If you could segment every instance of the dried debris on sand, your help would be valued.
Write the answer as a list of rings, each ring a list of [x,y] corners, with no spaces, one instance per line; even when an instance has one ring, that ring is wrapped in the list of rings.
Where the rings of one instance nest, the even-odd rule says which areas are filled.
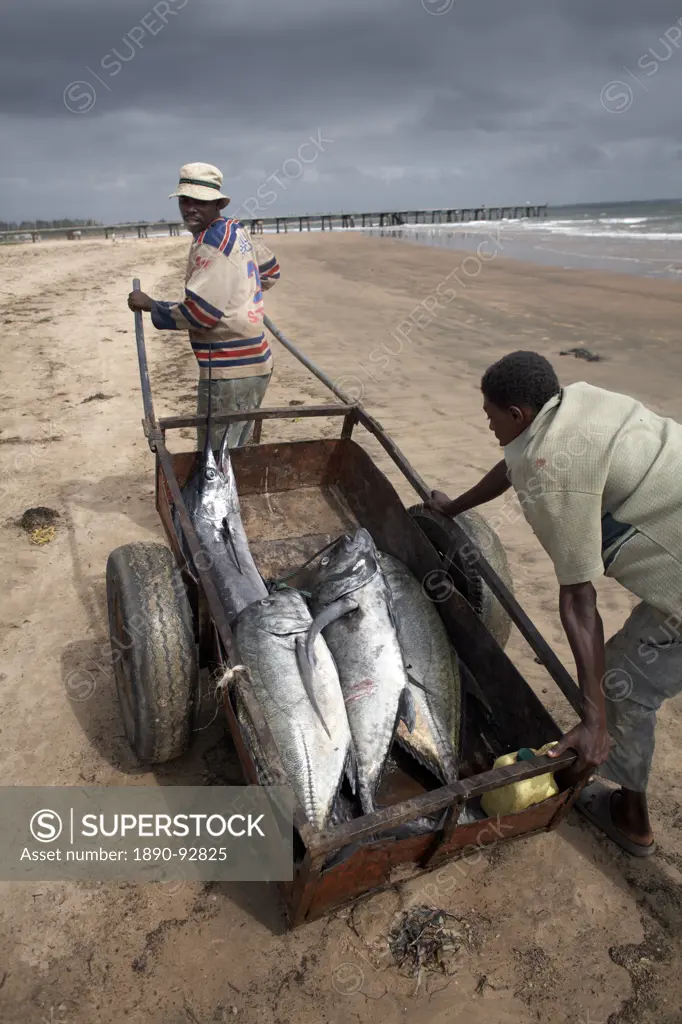
[[[105,394],[102,392],[98,392],[87,397],[82,400],[81,404],[85,404],[94,401],[104,401],[109,400],[115,396]]]
[[[560,351],[559,355],[563,356],[568,355],[573,355],[577,358],[581,358],[590,361],[602,361],[602,357],[599,355],[591,352],[590,350],[583,347],[575,347],[570,349]]]
[[[462,942],[460,933],[452,927],[447,926],[446,919],[457,920],[452,914],[431,906],[419,905],[402,912],[399,920],[393,928],[389,937],[389,946],[398,967],[410,975],[418,978],[418,986],[423,970],[444,974],[448,973],[445,957],[460,950]]]
[[[43,545],[54,539],[56,528],[56,521],[60,518],[60,514],[54,509],[42,506],[27,508],[19,521],[21,526],[29,535],[31,542],[37,545]]]

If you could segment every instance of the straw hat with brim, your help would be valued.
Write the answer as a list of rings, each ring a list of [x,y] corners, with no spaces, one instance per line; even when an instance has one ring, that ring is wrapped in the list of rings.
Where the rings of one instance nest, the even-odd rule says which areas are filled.
[[[222,200],[221,206],[227,205],[231,198],[222,193],[223,175],[217,167],[204,163],[192,163],[183,166],[180,171],[179,183],[176,191],[171,194],[169,198],[184,196],[203,201],[211,201]]]

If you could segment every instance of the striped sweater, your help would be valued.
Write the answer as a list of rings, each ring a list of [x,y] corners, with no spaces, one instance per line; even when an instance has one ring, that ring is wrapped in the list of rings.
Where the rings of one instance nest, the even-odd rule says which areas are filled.
[[[190,250],[185,280],[185,296],[179,302],[155,301],[151,316],[154,326],[160,330],[187,330],[200,370],[200,378],[207,379],[210,359],[214,379],[229,379],[270,374],[273,367],[273,357],[263,329],[264,308],[262,291],[272,286],[281,275],[276,258],[260,240],[255,241],[240,221],[219,217],[205,230],[194,237]]]

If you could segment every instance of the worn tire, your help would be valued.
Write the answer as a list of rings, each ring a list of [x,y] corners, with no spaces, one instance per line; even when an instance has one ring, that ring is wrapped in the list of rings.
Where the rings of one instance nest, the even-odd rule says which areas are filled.
[[[140,542],[122,546],[112,551],[107,561],[106,579],[110,637],[118,697],[126,736],[134,753],[142,762],[161,763],[176,758],[189,747],[194,705],[198,689],[198,662],[192,613],[182,576],[169,549],[161,544]]]
[[[453,537],[451,520],[420,505],[415,505],[408,510],[432,544],[443,562],[445,571],[449,573],[457,589],[472,607],[500,646],[505,647],[511,633],[511,619],[477,571],[475,560],[462,552]],[[504,548],[496,532],[478,512],[471,510],[456,516],[457,523],[481,552],[505,585],[513,594],[513,582]],[[448,552],[451,559],[446,563]]]

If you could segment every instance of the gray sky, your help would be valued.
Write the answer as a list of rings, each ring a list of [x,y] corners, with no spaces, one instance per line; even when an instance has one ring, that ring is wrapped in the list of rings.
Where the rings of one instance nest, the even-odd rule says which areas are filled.
[[[115,220],[177,216],[175,200],[168,200],[182,163],[201,159],[222,167],[232,211],[251,209],[257,215],[323,211],[616,200],[680,196],[682,165],[682,6],[667,0],[160,0],[3,0],[0,44],[0,219],[73,216]]]

